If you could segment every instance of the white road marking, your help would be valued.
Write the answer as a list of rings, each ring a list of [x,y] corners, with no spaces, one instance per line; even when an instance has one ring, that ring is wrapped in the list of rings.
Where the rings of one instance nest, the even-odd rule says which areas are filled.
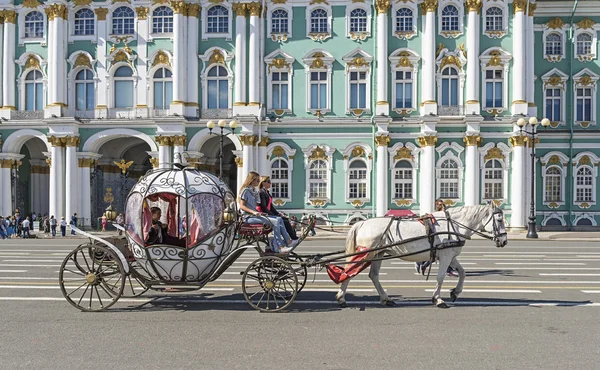
[[[524,258],[531,257],[535,258],[542,257],[546,257],[546,255],[544,254],[525,254],[519,255],[521,254],[485,254],[481,257],[506,257],[504,258],[511,257],[515,257]],[[468,258],[475,258],[470,256],[469,256]]]
[[[539,273],[540,276],[600,276],[600,274],[588,273],[579,274],[575,273]]]
[[[589,294],[600,294],[600,290],[581,290],[581,292]]]
[[[415,262],[391,262],[392,265],[413,265],[414,267]],[[471,262],[461,262],[461,265],[477,265],[477,263]]]
[[[1,267],[60,267],[61,265],[59,264],[47,265],[29,264],[0,264]]]
[[[303,292],[338,292],[339,288],[334,289],[334,288],[329,289],[327,288],[306,288],[301,291]],[[349,288],[348,287],[347,292],[374,292],[377,290],[373,289],[355,289]]]
[[[563,267],[565,268],[557,267],[517,267],[507,266],[502,269],[505,270],[551,270],[555,271],[568,270],[576,270],[580,271],[589,270],[600,270],[600,268],[594,267]],[[490,270],[497,270],[501,267],[496,266],[490,267],[482,267],[480,266],[476,268],[469,268],[467,272],[476,272],[480,271],[484,272]],[[381,269],[393,269],[414,270],[414,267],[394,267],[382,266]],[[432,269],[432,273],[437,270],[437,265]]]
[[[583,263],[553,263],[548,262],[536,263],[523,262],[517,263],[509,263],[499,262],[494,264],[499,265],[560,265],[562,266],[567,265],[571,265],[576,266],[574,265],[583,266],[587,264]]]
[[[6,259],[1,262],[10,262],[8,263],[17,262],[35,262],[48,263],[57,262],[61,262],[65,259],[56,259],[52,260],[52,259],[47,260],[25,259],[10,259],[6,260]]]
[[[583,284],[600,285],[600,280],[594,281],[577,281],[543,280],[497,280],[483,280],[471,279],[470,276],[467,280],[468,284],[559,284],[557,285],[566,284],[564,285],[573,284]],[[422,280],[395,280],[379,279],[380,283],[418,283],[434,285],[436,282],[433,278],[428,281]],[[328,279],[318,279],[314,280],[310,277],[308,277],[307,284],[314,283],[334,283]],[[241,282],[241,275],[239,279],[234,279],[220,278],[215,281],[217,282]],[[372,283],[371,279],[361,279],[353,278],[350,283]],[[9,278],[0,277],[0,282]],[[9,279],[20,279],[17,277],[13,277]],[[35,279],[34,277],[29,279]],[[50,279],[49,277],[44,279]]]
[[[0,273],[23,273],[29,271],[27,270],[0,270]]]
[[[511,289],[463,289],[463,292],[482,293],[543,293],[539,290]],[[432,292],[435,290],[433,289],[425,289],[426,292]],[[451,290],[449,289],[443,289],[440,291],[444,292],[448,292]]]
[[[56,285],[57,286],[51,285],[43,286],[37,285],[39,286],[33,285],[0,285],[0,289],[45,289],[60,289],[60,286]],[[201,291],[232,291],[236,288],[223,288],[203,287]],[[79,285],[74,285],[72,286],[66,286],[66,288],[77,288]]]

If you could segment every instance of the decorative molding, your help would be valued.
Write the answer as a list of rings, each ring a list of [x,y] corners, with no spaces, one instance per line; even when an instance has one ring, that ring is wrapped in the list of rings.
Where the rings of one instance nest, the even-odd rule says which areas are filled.
[[[171,138],[170,136],[166,136],[158,135],[160,136],[155,136],[155,142],[160,146],[170,146],[171,144]]]
[[[37,0],[24,0],[22,4],[23,7],[28,8],[36,8],[41,5],[43,5]]]
[[[433,12],[435,13],[437,9],[438,5],[438,1],[436,0],[424,0],[420,5],[423,14],[424,13]]]
[[[513,136],[509,138],[509,142],[513,147],[520,146],[525,146],[526,137],[524,136],[520,136]]]
[[[396,153],[393,158],[395,160],[410,159],[408,160],[414,161],[414,157],[413,153],[411,149],[407,147],[402,147],[397,150]]]
[[[260,17],[261,16],[262,6],[260,2],[251,2],[245,5],[248,11],[250,16],[256,16]]]
[[[240,135],[239,138],[240,142],[245,146],[248,145],[253,146],[257,144],[258,140],[258,136],[254,135]]]
[[[375,7],[376,5],[377,13],[380,14],[386,14],[388,10],[390,7],[390,0],[376,0]]]
[[[500,148],[497,147],[493,147],[488,150],[486,155],[484,157],[484,161],[487,161],[491,159],[500,159],[498,160],[504,161],[505,160],[505,156],[503,152]]]
[[[588,18],[584,18],[584,19],[576,23],[576,26],[580,29],[593,29],[593,26],[596,25],[596,22]]]
[[[482,2],[482,0],[466,0],[465,4],[468,12],[477,12],[477,14],[480,14],[481,9],[483,5]]]
[[[136,12],[138,21],[139,20],[146,20],[148,14],[149,8],[145,7],[137,7],[135,8]]]
[[[170,7],[172,8],[175,14],[179,14],[186,15],[187,11],[187,7],[185,2],[183,1],[182,1],[173,0],[169,2]]]
[[[434,146],[437,144],[438,138],[437,136],[422,136],[417,138],[417,143],[422,147],[430,146]]]
[[[463,137],[463,142],[464,142],[466,146],[474,146],[478,147],[481,143],[482,139],[480,135],[470,135]]]
[[[83,53],[79,53],[76,58],[74,63],[73,68],[80,67],[92,68],[91,63],[87,55]]]
[[[171,67],[170,59],[169,57],[164,51],[160,50],[161,51],[158,51],[154,58],[153,62],[152,67],[154,67],[158,65],[166,65],[170,67]]]
[[[389,135],[379,135],[375,137],[375,140],[376,146],[383,146],[387,147],[389,144],[391,139]]]
[[[561,18],[557,17],[552,19],[546,23],[546,26],[551,29],[562,29],[563,25],[564,27],[564,22]]]
[[[108,13],[108,9],[106,8],[95,8],[94,11],[97,17],[97,20],[100,21],[106,21],[106,17]]]
[[[60,4],[52,4],[46,8],[45,11],[49,21],[53,21],[56,17],[62,18],[66,20],[68,19],[68,10],[67,6]]]
[[[247,14],[247,9],[248,11],[247,5],[249,5],[250,4],[238,3],[233,3],[232,5],[232,9],[235,13],[237,17],[238,16],[245,17]]]
[[[527,6],[528,0],[513,0],[513,13],[515,14],[518,12],[525,12]]]

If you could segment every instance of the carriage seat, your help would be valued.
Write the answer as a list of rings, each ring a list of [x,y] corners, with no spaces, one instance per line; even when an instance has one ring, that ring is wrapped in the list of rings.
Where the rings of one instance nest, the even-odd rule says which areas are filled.
[[[254,237],[267,235],[273,231],[271,224],[249,223],[243,223],[238,231],[238,235],[244,237]]]

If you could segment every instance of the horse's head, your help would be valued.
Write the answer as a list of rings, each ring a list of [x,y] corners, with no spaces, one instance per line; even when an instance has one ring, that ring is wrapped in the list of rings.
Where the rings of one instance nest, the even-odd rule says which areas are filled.
[[[492,202],[488,205],[490,208],[490,216],[484,226],[485,231],[492,234],[492,239],[496,244],[496,246],[500,248],[506,246],[508,242],[508,238],[504,221],[504,215],[502,209],[495,206]]]

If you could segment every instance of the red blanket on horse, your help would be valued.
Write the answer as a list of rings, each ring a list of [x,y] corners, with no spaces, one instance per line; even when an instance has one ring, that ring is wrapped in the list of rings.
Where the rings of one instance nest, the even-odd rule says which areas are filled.
[[[350,261],[348,261],[345,267],[343,267],[336,265],[327,265],[326,267],[328,274],[332,281],[338,284],[342,282],[355,276],[365,269],[370,265],[370,262],[360,262],[365,260],[368,256],[368,252],[364,252],[353,256]],[[357,252],[361,252],[369,249],[369,248],[360,246],[357,248]]]

